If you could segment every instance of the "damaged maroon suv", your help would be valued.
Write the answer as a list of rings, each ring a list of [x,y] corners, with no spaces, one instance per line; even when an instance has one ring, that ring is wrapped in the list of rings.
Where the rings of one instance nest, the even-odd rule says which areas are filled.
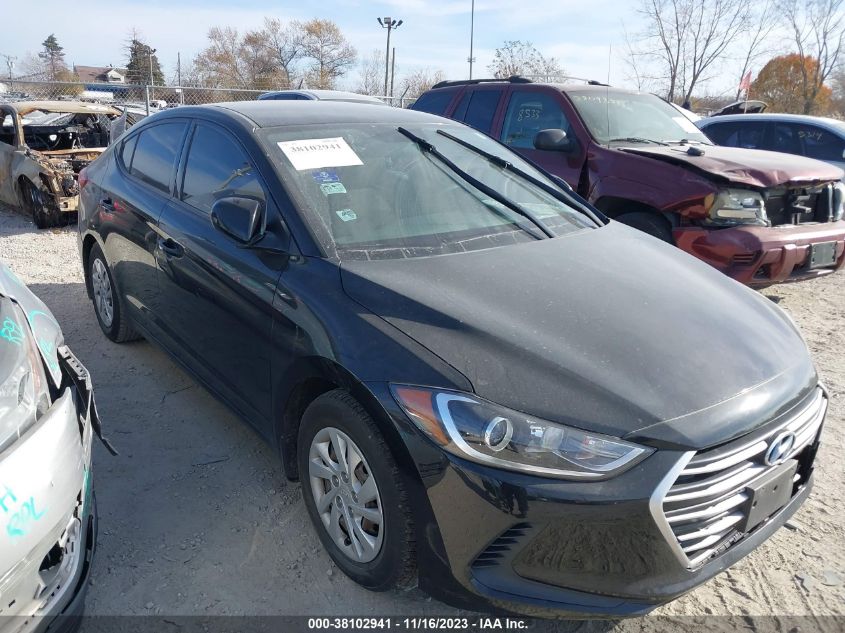
[[[685,114],[655,95],[617,89],[595,83],[579,86],[537,84],[516,76],[507,80],[443,81],[418,99],[412,108],[460,120],[490,135],[563,180],[606,215],[673,244],[707,262],[742,283],[759,286],[829,274],[845,265],[845,236],[843,171],[829,164],[796,156],[756,150],[714,146]]]

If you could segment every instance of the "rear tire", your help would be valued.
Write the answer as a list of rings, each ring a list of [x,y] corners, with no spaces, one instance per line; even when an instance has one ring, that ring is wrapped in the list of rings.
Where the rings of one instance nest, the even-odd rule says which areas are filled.
[[[618,216],[616,220],[626,225],[644,232],[663,241],[674,245],[674,241],[670,224],[663,216],[650,212],[630,212]]]
[[[125,302],[115,283],[114,278],[100,246],[95,244],[89,254],[86,272],[86,282],[94,307],[97,320],[104,334],[112,341],[118,343],[126,342],[140,338],[126,315]]]
[[[34,223],[39,230],[61,225],[61,214],[55,206],[33,183],[28,180],[21,181],[21,193],[26,210],[30,213]]]
[[[297,458],[304,502],[315,529],[333,561],[351,579],[370,590],[381,591],[412,586],[416,578],[416,558],[415,533],[405,477],[398,467],[377,425],[357,400],[344,390],[339,389],[324,394],[311,403],[303,415],[299,431]],[[367,547],[366,541],[376,546]]]

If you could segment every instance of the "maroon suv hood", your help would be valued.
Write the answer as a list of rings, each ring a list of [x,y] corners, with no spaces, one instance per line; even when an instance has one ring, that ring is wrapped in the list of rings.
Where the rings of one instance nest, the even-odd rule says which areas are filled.
[[[631,147],[619,148],[624,151],[694,168],[708,176],[758,188],[765,188],[791,183],[820,183],[840,180],[843,176],[842,170],[825,162],[789,154],[759,150],[728,147],[699,145],[692,146],[680,145],[667,147]],[[704,154],[699,156],[687,152],[692,148],[693,152],[700,149]]]

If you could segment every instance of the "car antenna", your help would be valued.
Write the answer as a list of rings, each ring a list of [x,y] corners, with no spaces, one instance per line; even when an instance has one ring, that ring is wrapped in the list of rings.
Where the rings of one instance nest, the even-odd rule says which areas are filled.
[[[608,138],[612,138],[610,131],[609,108],[609,96],[610,78],[611,70],[612,48],[612,43],[609,44],[608,65],[607,73],[606,90],[606,112],[607,132]]]

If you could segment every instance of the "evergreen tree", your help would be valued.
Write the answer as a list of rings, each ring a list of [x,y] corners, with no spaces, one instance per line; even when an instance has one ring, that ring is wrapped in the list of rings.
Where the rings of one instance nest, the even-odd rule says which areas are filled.
[[[66,67],[64,59],[65,55],[54,34],[50,34],[42,44],[43,50],[37,54],[44,64],[49,80],[56,81],[58,76],[64,74]]]
[[[164,85],[164,78],[159,61],[154,50],[147,44],[133,36],[127,46],[128,58],[127,67],[127,81],[132,83],[152,85]]]

